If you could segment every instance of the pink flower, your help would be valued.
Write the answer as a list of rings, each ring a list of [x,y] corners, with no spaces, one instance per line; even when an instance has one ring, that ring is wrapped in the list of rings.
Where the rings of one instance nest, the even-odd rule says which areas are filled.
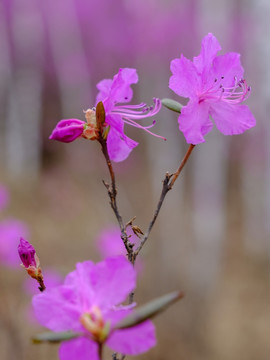
[[[67,276],[63,285],[50,289],[45,292],[34,297],[33,304],[37,318],[41,324],[54,331],[72,331],[81,333],[83,335],[73,340],[61,342],[59,354],[61,360],[73,360],[77,359],[84,360],[98,360],[98,343],[106,343],[112,350],[130,355],[142,354],[156,344],[154,326],[149,320],[139,325],[123,330],[115,330],[114,326],[131,312],[130,308],[119,305],[135,287],[136,275],[132,266],[123,256],[113,258],[109,258],[97,264],[88,261],[77,264],[76,269]]]
[[[48,139],[52,139],[67,143],[74,141],[74,140],[82,135],[84,128],[85,122],[77,119],[69,119],[65,120],[61,120],[57,125]]]
[[[121,255],[125,256],[127,252],[124,244],[121,238],[121,232],[117,226],[112,226],[105,229],[101,232],[97,238],[97,247],[102,258],[103,259],[114,256]],[[134,251],[140,243],[140,239],[136,236],[130,231],[127,231],[127,233],[130,237],[129,236],[129,240],[134,246]],[[137,257],[135,267],[137,273],[142,271],[143,265],[141,259]]]
[[[105,79],[98,83],[97,87],[99,91],[96,104],[102,100],[105,110],[105,122],[102,126],[102,134],[103,138],[107,139],[107,146],[110,159],[116,162],[122,161],[126,159],[132,150],[138,143],[126,136],[124,132],[124,125],[125,123],[144,130],[153,135],[160,138],[165,138],[152,133],[149,129],[154,125],[155,121],[150,126],[142,126],[136,122],[147,117],[151,117],[157,114],[161,107],[161,100],[154,98],[154,107],[147,107],[145,103],[134,105],[116,105],[119,103],[124,103],[128,102],[132,99],[133,93],[130,85],[138,82],[138,77],[136,69],[123,68],[115,75],[113,79]],[[97,125],[96,121],[95,108],[85,111],[86,122],[76,119],[61,120],[51,134],[50,139],[53,139],[64,142],[70,142],[75,140],[76,138],[81,137],[91,140],[95,140],[99,138],[100,134],[100,130]]]
[[[256,122],[254,117],[247,106],[241,104],[249,95],[250,89],[243,78],[244,71],[240,62],[240,54],[234,53],[228,53],[217,57],[217,52],[222,50],[216,38],[210,32],[202,41],[202,47],[200,55],[193,58],[192,62],[181,55],[180,59],[172,59],[171,66],[172,75],[170,79],[169,86],[177,95],[190,98],[187,105],[182,108],[181,113],[178,120],[179,124],[179,128],[183,133],[187,142],[195,145],[205,141],[204,136],[211,131],[213,125],[208,116],[212,117],[219,131],[225,135],[241,134],[246,130],[255,126]]]
[[[97,96],[96,103],[102,101],[104,105],[106,116],[106,124],[110,126],[110,130],[107,139],[108,152],[111,159],[117,162],[125,160],[133,149],[138,143],[124,135],[124,125],[125,123],[144,130],[154,136],[162,138],[161,136],[156,135],[148,130],[156,123],[146,127],[144,127],[136,122],[137,121],[144,118],[156,115],[159,111],[161,107],[160,99],[154,98],[154,108],[148,107],[143,103],[136,105],[116,105],[119,103],[125,103],[130,102],[133,96],[133,92],[130,85],[138,82],[138,77],[136,69],[128,68],[120,68],[118,73],[111,79],[107,79],[100,81],[97,85],[99,92]]]
[[[25,223],[15,219],[4,219],[0,224],[0,262],[8,266],[15,267],[17,268],[20,263],[17,251],[17,249],[20,237],[23,236],[28,237],[29,233],[28,229]]]

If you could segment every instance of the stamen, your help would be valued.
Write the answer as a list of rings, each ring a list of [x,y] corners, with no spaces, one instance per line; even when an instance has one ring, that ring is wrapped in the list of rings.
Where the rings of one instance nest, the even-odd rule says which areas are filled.
[[[230,87],[224,87],[222,83],[217,83],[215,78],[211,87],[207,90],[203,92],[200,97],[200,102],[207,100],[215,100],[219,101],[222,100],[228,103],[235,104],[243,102],[249,96],[250,92],[250,87],[248,87],[245,80],[243,79],[238,80],[237,77],[234,77],[234,85]],[[222,75],[220,79],[225,79]]]
[[[125,123],[126,123],[137,128],[139,128],[147,132],[156,137],[166,140],[165,138],[159,135],[155,134],[148,130],[150,128],[154,126],[155,122],[154,120],[151,125],[145,126],[140,125],[135,121],[141,120],[147,117],[151,117],[157,114],[161,107],[161,101],[157,98],[153,98],[154,106],[148,106],[144,103],[136,105],[125,105],[115,106],[111,113],[120,115]]]
[[[117,108],[127,108],[127,107],[131,109],[133,108],[136,109],[134,108],[139,108],[143,107],[147,105],[146,103],[141,103],[137,105],[118,105]]]

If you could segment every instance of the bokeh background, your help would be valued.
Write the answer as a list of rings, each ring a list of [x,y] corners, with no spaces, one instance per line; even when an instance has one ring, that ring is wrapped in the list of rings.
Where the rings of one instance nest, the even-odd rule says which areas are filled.
[[[183,174],[167,197],[151,237],[142,252],[143,271],[139,276],[136,299],[139,304],[175,289],[185,290],[186,298],[156,319],[158,346],[139,358],[152,360],[215,360],[268,360],[270,351],[270,240],[270,126],[269,122],[270,64],[270,0],[64,0],[0,0],[0,182],[7,188],[2,191],[3,205],[8,191],[10,199],[1,211],[0,237],[0,360],[57,359],[57,346],[31,344],[30,336],[42,329],[33,321],[29,304],[31,291],[25,281],[26,275],[13,258],[7,262],[7,248],[14,254],[19,234],[23,234],[36,246],[44,268],[63,276],[74,268],[75,262],[90,259],[98,261],[100,257],[97,244],[100,232],[116,223],[102,182],[108,175],[98,144],[81,140],[66,144],[49,141],[48,137],[57,122],[63,118],[83,118],[83,111],[94,105],[98,80],[112,77],[120,67],[136,67],[140,80],[134,87],[134,104],[143,101],[150,103],[153,97],[177,97],[168,89],[169,61],[183,53],[188,58],[199,54],[202,37],[212,31],[219,40],[224,52],[235,51],[241,53],[247,81],[253,90],[248,102],[257,119],[257,127],[240,136],[226,137],[215,131],[208,134],[206,143],[197,146]],[[165,171],[175,171],[188,146],[178,130],[177,116],[163,108],[157,118],[156,131],[169,139],[166,143],[132,128],[126,129],[128,135],[141,143],[128,160],[115,166],[118,184],[120,209],[126,221],[136,215],[136,224],[145,229],[158,199]]]

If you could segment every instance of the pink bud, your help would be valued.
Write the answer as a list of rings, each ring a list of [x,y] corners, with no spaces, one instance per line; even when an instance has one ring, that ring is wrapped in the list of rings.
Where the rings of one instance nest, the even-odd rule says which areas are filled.
[[[25,268],[27,268],[30,266],[37,267],[36,258],[36,252],[34,248],[28,241],[23,239],[24,238],[20,238],[20,243],[18,246],[18,252],[22,262]]]
[[[83,121],[76,119],[65,119],[67,120],[63,120],[59,121],[49,138],[63,142],[68,143],[73,141],[82,135],[84,128],[84,127],[86,123]]]
[[[20,242],[18,246],[18,252],[24,268],[25,266],[26,272],[27,270],[28,275],[35,279],[36,279],[39,284],[39,290],[43,292],[46,288],[44,284],[43,277],[40,265],[40,262],[38,257],[34,248],[28,241],[23,239],[24,238],[20,238]]]

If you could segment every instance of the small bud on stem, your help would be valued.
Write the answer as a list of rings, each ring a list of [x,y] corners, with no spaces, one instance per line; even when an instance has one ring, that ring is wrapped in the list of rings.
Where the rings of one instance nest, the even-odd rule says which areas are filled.
[[[23,263],[21,265],[25,268],[27,272],[32,278],[36,279],[39,284],[39,289],[42,293],[46,288],[44,284],[42,272],[39,259],[33,246],[26,240],[22,238],[21,237],[18,247],[18,253],[22,262]]]

